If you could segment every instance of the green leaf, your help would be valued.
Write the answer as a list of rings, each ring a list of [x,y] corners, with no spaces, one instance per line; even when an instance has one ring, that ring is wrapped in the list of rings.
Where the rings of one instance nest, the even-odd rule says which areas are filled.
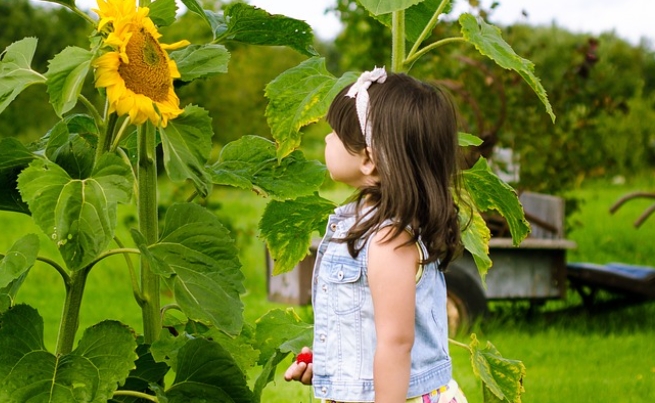
[[[322,231],[327,224],[328,215],[333,212],[335,204],[318,196],[305,196],[292,201],[271,201],[267,206],[259,224],[261,235],[266,242],[270,253],[274,261],[273,275],[289,272],[293,267],[308,254],[311,243],[311,236],[314,231]]]
[[[359,3],[373,15],[387,14],[392,12],[406,9],[416,4],[420,3],[425,0],[358,0]]]
[[[277,349],[283,353],[287,353],[292,352],[297,354],[305,346],[311,346],[313,339],[313,326],[302,321],[292,308],[287,308],[286,310],[276,309],[270,311],[256,321],[255,347],[261,351],[259,363],[263,364],[271,358]]]
[[[172,25],[171,24],[176,21],[177,5],[175,0],[156,0],[151,3],[148,7],[150,11],[148,15],[156,26],[160,27]]]
[[[471,134],[460,132],[458,134],[458,138],[459,146],[461,147],[474,146],[478,146],[482,144],[483,140],[476,136]]]
[[[188,9],[190,11],[198,15],[211,27],[214,41],[226,32],[228,28],[224,16],[222,12],[216,13],[210,10],[203,10],[202,5],[196,0],[182,0],[182,2]]]
[[[135,336],[129,327],[116,321],[106,320],[86,329],[83,336],[80,340],[78,346],[70,355],[84,357],[93,365],[99,376],[99,381],[94,400],[100,402],[105,402],[111,398],[118,385],[122,385],[135,365],[134,363],[138,356],[135,351],[137,346]]]
[[[46,134],[47,140],[45,148],[45,155],[49,160],[54,162],[62,168],[74,179],[83,179],[90,176],[94,166],[97,142],[97,137],[94,135],[82,135],[69,131],[70,127],[74,130],[86,131],[81,122],[86,118],[80,116],[72,122],[67,119],[60,121]]]
[[[0,292],[0,314],[3,313],[12,307],[13,303],[13,299],[9,294],[3,293],[1,289]]]
[[[222,45],[212,44],[207,44],[203,45],[191,45],[179,50],[170,53],[170,57],[176,62],[178,70],[181,75],[180,81],[189,82],[199,78],[206,78],[221,73],[227,73],[228,69],[228,63],[230,59],[230,54],[226,48]]]
[[[472,211],[472,216],[469,217],[468,211],[464,208],[460,208],[460,223],[468,224],[462,232],[462,241],[466,250],[470,252],[473,258],[481,278],[483,284],[485,284],[485,278],[488,271],[492,266],[492,262],[489,256],[489,248],[488,246],[491,235],[490,231],[484,219],[477,210]]]
[[[40,159],[35,160],[18,177],[19,190],[29,206],[35,222],[56,244],[69,269],[74,270],[82,269],[103,252],[113,237],[116,221],[117,203],[128,203],[131,197],[133,180],[131,168],[119,157],[113,154],[105,154],[99,160],[90,177],[79,180],[71,178],[66,171],[53,162]]]
[[[252,393],[248,387],[245,376],[231,356],[220,344],[201,338],[188,341],[180,350],[178,356],[178,362],[175,381],[165,393],[169,403],[205,402],[210,403],[252,403]]]
[[[273,355],[262,367],[261,371],[255,382],[253,390],[253,403],[260,403],[262,394],[264,389],[267,385],[275,380],[275,374],[277,367],[290,353],[281,353],[278,349]]]
[[[25,276],[27,272],[33,265],[36,259],[39,249],[39,239],[37,235],[33,234],[27,234],[15,242],[0,261],[0,293],[13,282]]]
[[[212,146],[211,139],[213,135],[211,120],[207,111],[197,106],[190,105],[185,108],[184,113],[174,120],[165,128],[160,129],[163,152],[164,165],[169,176],[174,181],[183,181],[188,179],[193,182],[199,194],[205,198],[211,190],[212,181],[204,166],[208,159]]]
[[[4,138],[0,140],[0,188],[4,190],[0,194],[0,210],[19,212],[29,214],[29,206],[23,201],[17,188],[17,179],[20,172],[27,167],[35,157],[21,142],[13,138]]]
[[[424,29],[428,24],[443,0],[424,0],[410,7],[405,10],[405,32],[406,40],[413,43],[417,41]],[[392,14],[384,14],[382,15],[373,15],[376,19],[391,29],[392,26]],[[438,21],[435,20],[428,30],[432,30]],[[444,12],[449,12],[448,7]]]
[[[225,7],[225,15],[228,29],[223,35],[226,39],[254,45],[281,46],[287,46],[309,57],[319,55],[313,47],[314,37],[310,26],[306,22],[281,15],[272,15],[262,9],[240,2],[235,2]]]
[[[150,349],[153,360],[158,363],[164,363],[168,366],[175,368],[177,365],[177,356],[180,349],[183,346],[189,341],[195,337],[190,337],[190,335],[184,332],[177,336],[172,335],[171,332],[163,331],[158,339],[154,341]]]
[[[265,95],[270,101],[266,109],[267,121],[272,130],[272,134],[278,145],[277,155],[279,160],[287,155],[300,145],[300,128],[310,123],[316,122],[326,114],[332,101],[339,91],[356,80],[358,75],[351,72],[344,74],[339,80],[327,71],[324,58],[311,58],[281,74],[266,86]]]
[[[78,348],[68,355],[56,356],[46,351],[43,345],[43,321],[34,309],[25,305],[18,305],[4,313],[1,318],[0,341],[0,401],[11,403],[34,401],[55,403],[77,401],[105,403],[127,376],[137,357],[134,351],[136,344],[133,334],[126,326],[114,321],[105,321],[87,330],[79,343]]]
[[[38,314],[36,310],[28,305],[20,304],[9,309],[0,316],[0,397],[2,394],[2,385],[5,379],[12,371],[18,362],[27,354],[34,351],[45,351],[43,339],[43,320]]]
[[[6,108],[23,90],[29,86],[46,82],[46,78],[31,68],[32,59],[33,59],[37,43],[37,38],[25,38],[21,40],[13,43],[6,48],[4,53],[0,53],[0,113],[2,113]]]
[[[76,47],[67,47],[53,58],[49,63],[49,69],[45,75],[47,79],[48,92],[50,95],[50,101],[57,115],[60,117],[65,113],[71,110],[76,104],[82,89],[83,84],[89,72],[91,61],[94,55],[91,51]]]
[[[523,210],[515,190],[510,186],[504,182],[493,173],[484,158],[480,158],[473,167],[467,170],[463,171],[463,182],[465,187],[480,211],[487,211],[491,209],[495,210],[506,219],[512,236],[514,245],[518,246],[521,242],[530,233],[530,227],[525,218]]]
[[[58,4],[67,6],[73,8],[71,7],[75,7],[75,0],[42,0],[45,1]]]
[[[292,199],[297,197],[310,195],[317,191],[325,179],[326,168],[318,161],[306,161],[302,152],[297,150],[281,160],[279,164],[276,155],[276,148],[274,143],[261,137],[253,136],[245,136],[240,139],[227,144],[221,151],[218,161],[211,167],[212,179],[215,184],[235,186],[244,189],[252,189],[265,197],[272,197],[276,199]]]
[[[165,222],[159,241],[153,245],[149,245],[145,255],[158,270],[166,275],[173,273],[167,281],[175,296],[177,303],[190,319],[210,322],[220,329],[231,334],[236,334],[241,330],[243,321],[242,315],[243,307],[240,296],[245,290],[236,247],[228,232],[214,214],[198,205],[190,203],[172,205],[166,213]]]
[[[138,391],[143,393],[147,393],[149,389],[149,385],[155,383],[160,383],[169,370],[169,366],[161,362],[155,362],[151,353],[148,348],[148,345],[140,344],[136,350],[138,357],[135,363],[136,367],[131,370],[124,384],[117,389],[124,390]],[[115,396],[109,401],[114,402],[135,403],[140,401],[138,398],[130,396]],[[167,334],[164,331],[162,335]]]
[[[489,392],[495,396],[497,400],[489,400],[485,399],[485,402],[490,401],[495,401],[513,403],[521,403],[521,394],[524,390],[522,385],[526,370],[524,364],[520,361],[503,358],[499,351],[488,341],[484,349],[481,349],[475,334],[471,334],[472,341],[470,345],[471,353],[471,361],[474,373],[482,380],[485,390],[485,397]]]
[[[209,21],[207,21],[206,17],[201,4],[198,0],[181,0],[184,5],[186,6],[189,11],[194,13],[202,17],[209,25]]]
[[[508,43],[505,42],[498,27],[489,24],[467,13],[463,13],[459,18],[461,29],[463,36],[468,42],[472,43],[481,54],[486,56],[493,60],[503,68],[516,71],[528,84],[537,95],[545,107],[553,122],[555,121],[555,116],[545,90],[539,80],[534,73],[534,66],[532,62],[517,55]]]

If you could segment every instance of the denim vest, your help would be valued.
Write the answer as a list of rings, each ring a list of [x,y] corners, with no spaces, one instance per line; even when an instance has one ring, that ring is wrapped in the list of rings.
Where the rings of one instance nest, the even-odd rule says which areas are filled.
[[[367,257],[371,236],[357,258],[352,258],[347,249],[347,244],[332,241],[344,237],[355,222],[354,205],[350,204],[336,209],[329,219],[326,234],[319,246],[313,276],[312,299],[314,309],[313,380],[314,393],[317,398],[340,401],[371,402],[375,401],[373,379],[373,364],[376,345],[373,304],[368,284]],[[416,305],[415,338],[411,353],[411,365],[408,398],[420,396],[448,383],[452,377],[452,366],[448,351],[448,339],[445,278],[435,262],[425,266],[421,277],[416,286]],[[425,255],[426,251],[424,245],[419,243]],[[391,225],[390,220],[381,226]]]

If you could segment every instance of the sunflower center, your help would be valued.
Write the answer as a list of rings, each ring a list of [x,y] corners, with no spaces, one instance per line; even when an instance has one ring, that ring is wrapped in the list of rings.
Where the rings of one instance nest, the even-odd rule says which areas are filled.
[[[166,101],[171,84],[171,77],[167,59],[164,51],[154,37],[143,28],[138,31],[134,32],[126,47],[126,53],[130,62],[126,64],[121,62],[118,71],[125,83],[126,87],[136,93],[144,95],[153,100],[159,102]]]

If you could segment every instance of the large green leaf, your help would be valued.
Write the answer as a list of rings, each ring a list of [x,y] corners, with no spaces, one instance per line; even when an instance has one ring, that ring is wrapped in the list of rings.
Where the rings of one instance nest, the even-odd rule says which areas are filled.
[[[82,179],[74,179],[63,169],[53,162],[41,159],[34,160],[19,176],[18,184],[22,197],[28,204],[36,223],[56,244],[69,269],[77,271],[92,262],[107,246],[113,237],[116,221],[116,213],[117,203],[126,203],[131,199],[133,177],[131,169],[119,156],[112,154],[105,154],[97,163],[90,177]]]
[[[405,30],[406,40],[412,42],[416,42],[419,38],[421,34],[428,24],[441,3],[446,0],[425,0],[412,6],[405,10]],[[392,27],[392,14],[384,14],[382,15],[374,15],[374,17],[385,25],[390,28]],[[437,20],[435,20],[428,30],[432,30],[436,26]],[[448,12],[447,8],[444,12]]]
[[[310,123],[316,122],[326,114],[332,101],[339,91],[356,80],[357,74],[350,72],[337,79],[327,71],[324,58],[310,58],[299,65],[284,72],[266,86],[265,94],[269,101],[266,111],[267,121],[272,130],[272,134],[278,145],[277,157],[280,159],[287,155],[300,145],[301,136],[299,132],[300,128]]]
[[[203,45],[191,45],[179,50],[170,53],[170,57],[174,60],[181,75],[180,80],[189,82],[199,78],[203,78],[222,73],[227,73],[230,54],[226,48],[222,45],[214,44],[205,44]]]
[[[201,338],[188,341],[180,350],[178,356],[178,362],[175,381],[165,393],[169,403],[205,402],[210,403],[252,403],[252,393],[248,387],[245,375],[240,369],[229,353],[218,343]]]
[[[0,194],[0,210],[20,212],[29,214],[29,209],[26,203],[22,199],[17,188],[17,179],[20,172],[27,167],[35,157],[24,145],[14,138],[4,138],[0,140],[0,188],[4,190]]]
[[[260,352],[254,348],[254,326],[244,323],[243,328],[236,337],[228,335],[215,327],[206,325],[201,322],[190,320],[183,322],[167,314],[164,319],[164,326],[175,331],[162,332],[159,339],[152,344],[151,351],[154,359],[158,362],[164,362],[173,367],[177,367],[177,358],[179,351],[188,341],[200,337],[217,342],[230,353],[235,362],[243,372],[247,374],[256,365]]]
[[[545,107],[553,122],[555,121],[555,116],[545,90],[540,81],[534,73],[534,64],[530,61],[521,57],[516,54],[509,44],[502,38],[500,29],[483,21],[467,13],[463,13],[459,19],[462,33],[465,39],[474,45],[479,52],[493,60],[503,68],[516,71],[528,84],[535,92]]]
[[[72,402],[106,402],[112,395],[118,385],[123,383],[130,370],[134,366],[136,341],[130,329],[116,321],[106,321],[86,330],[78,346],[71,354],[56,356],[45,350],[43,340],[43,321],[34,308],[24,305],[17,305],[6,312],[1,316],[0,339],[0,401],[10,403],[20,403],[30,401],[59,403]]]
[[[110,398],[119,385],[122,385],[130,372],[135,366],[135,361],[138,357],[135,351],[137,346],[135,336],[130,328],[116,321],[106,320],[85,330],[84,335],[80,340],[78,346],[70,355],[83,357],[91,363],[99,375],[99,381],[94,401],[105,402]]]
[[[265,197],[269,196],[278,199],[292,199],[297,197],[310,195],[317,191],[324,180],[326,170],[323,164],[317,161],[306,161],[301,151],[296,150],[281,160],[279,164],[276,155],[276,148],[274,143],[261,137],[253,136],[245,136],[240,139],[227,144],[222,150],[218,160],[211,168],[212,177],[215,184],[228,185],[246,189],[252,189]]]
[[[326,225],[328,217],[333,211],[335,207],[334,203],[317,196],[305,196],[292,201],[271,201],[267,206],[259,224],[261,235],[266,242],[270,253],[274,261],[273,275],[289,272],[293,267],[308,254],[311,243],[311,236],[314,231],[322,231]]]
[[[518,246],[523,239],[530,233],[530,224],[526,221],[523,210],[515,190],[510,186],[504,182],[493,173],[484,158],[480,158],[473,167],[463,172],[464,185],[477,207],[481,211],[495,210],[503,216],[507,221],[513,240],[514,245]]]
[[[53,58],[49,63],[49,68],[45,75],[47,79],[48,92],[50,95],[50,101],[57,115],[61,117],[65,113],[71,110],[76,104],[82,89],[83,84],[89,72],[91,61],[94,55],[91,51],[76,47],[67,47]]]
[[[176,301],[187,316],[192,319],[210,322],[220,329],[231,334],[236,334],[241,330],[243,321],[242,315],[243,305],[239,295],[245,291],[237,250],[227,231],[213,213],[198,205],[190,203],[172,205],[167,211],[164,226],[159,240],[156,244],[145,246],[142,236],[135,236],[135,241],[148,259],[157,273],[166,277],[169,285],[174,292]]]
[[[466,133],[460,132],[458,134],[458,143],[460,147],[474,146],[478,146],[482,144],[483,140],[480,138],[474,135]]]
[[[282,15],[272,15],[262,9],[240,2],[235,2],[225,7],[225,18],[227,22],[227,30],[223,35],[226,39],[255,45],[280,46],[286,46],[308,56],[314,56],[318,55],[313,46],[314,38],[311,27],[305,22]]]
[[[471,335],[472,341],[470,345],[471,353],[471,361],[474,373],[482,380],[484,387],[485,402],[494,402],[521,403],[521,394],[524,390],[522,385],[526,370],[524,365],[521,361],[504,358],[491,342],[487,342],[485,348],[479,348],[479,343],[475,334]]]
[[[177,4],[175,0],[156,0],[151,3],[148,7],[150,11],[148,15],[151,19],[155,25],[159,27],[168,26],[175,22],[177,10],[178,9]]]
[[[122,390],[127,390],[136,391],[144,393],[148,392],[150,384],[154,384],[161,383],[169,369],[169,367],[166,363],[154,361],[153,356],[149,350],[148,345],[140,344],[136,350],[138,357],[135,363],[136,367],[131,370],[124,384],[117,389]],[[114,396],[109,402],[135,403],[142,401],[138,398],[133,396]]]
[[[493,264],[489,256],[489,241],[491,237],[490,231],[484,219],[477,210],[468,211],[468,207],[464,206],[460,206],[460,221],[466,226],[462,233],[462,241],[466,250],[470,252],[473,258],[484,285],[486,274]]]
[[[278,309],[270,311],[262,317],[257,320],[256,337],[256,347],[261,350],[260,361],[262,368],[253,388],[254,398],[253,403],[260,403],[262,393],[267,384],[274,381],[277,367],[290,353],[299,353],[303,346],[310,346],[313,340],[313,326],[302,321],[291,308],[284,311]]]
[[[160,132],[163,150],[164,165],[171,180],[178,181],[191,180],[200,194],[205,198],[211,190],[212,181],[204,166],[208,159],[212,146],[213,130],[211,124],[211,119],[207,111],[197,106],[190,105],[185,108],[184,113],[174,120],[170,122],[166,128],[161,128]]]
[[[287,308],[286,310],[276,309],[270,311],[256,321],[255,347],[261,351],[259,363],[263,364],[273,356],[276,350],[286,353],[292,352],[297,354],[305,346],[311,346],[313,339],[313,326],[301,320],[292,308]]]
[[[83,179],[90,176],[94,166],[97,143],[97,136],[88,131],[96,129],[92,118],[85,115],[74,115],[76,116],[59,121],[48,133],[45,138],[45,155],[50,161],[54,162],[62,168],[74,179]]]
[[[4,53],[0,53],[0,113],[2,113],[11,102],[27,87],[34,84],[45,83],[47,78],[31,69],[31,63],[33,59],[37,43],[37,38],[25,38],[21,40],[13,43],[6,48]]]
[[[0,293],[8,295],[12,299],[14,299],[17,291],[36,259],[39,249],[39,238],[34,234],[27,234],[15,242],[0,261]]]
[[[392,12],[406,9],[416,4],[423,2],[425,0],[358,0],[359,3],[373,15],[378,15],[390,13]]]

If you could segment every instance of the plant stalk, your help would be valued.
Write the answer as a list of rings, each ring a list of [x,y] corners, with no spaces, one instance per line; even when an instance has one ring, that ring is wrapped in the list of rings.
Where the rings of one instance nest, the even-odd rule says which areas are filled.
[[[88,272],[88,268],[73,272],[70,277],[70,281],[66,288],[66,296],[60,326],[56,351],[57,355],[69,354],[73,349],[75,338],[79,325],[79,315]]]
[[[156,243],[158,235],[157,188],[157,179],[155,145],[155,127],[147,121],[144,125],[140,125],[137,132],[138,140],[138,165],[137,169],[138,195],[137,199],[139,220],[139,229],[148,244]],[[150,344],[158,339],[161,329],[160,300],[160,277],[153,272],[145,257],[141,257],[141,281],[142,311],[145,343]]]
[[[404,71],[405,47],[405,11],[402,10],[392,12],[392,50],[391,71],[395,73],[399,73]]]

